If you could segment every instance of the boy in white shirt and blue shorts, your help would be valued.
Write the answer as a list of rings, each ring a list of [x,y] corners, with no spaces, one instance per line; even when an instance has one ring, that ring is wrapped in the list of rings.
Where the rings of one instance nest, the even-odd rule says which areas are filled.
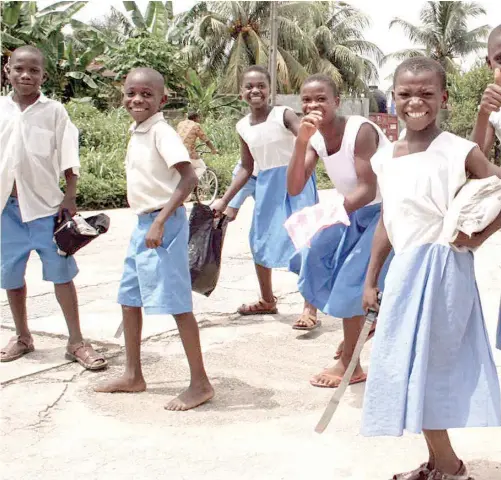
[[[189,226],[183,203],[196,186],[197,180],[188,152],[179,136],[164,119],[160,109],[167,99],[164,93],[164,80],[161,74],[151,68],[137,68],[128,73],[125,83],[123,104],[134,120],[126,158],[128,203],[138,216],[138,222],[133,232],[124,265],[124,270],[119,289],[118,300],[122,307],[126,354],[126,368],[122,376],[97,387],[95,391],[108,393],[145,391],[146,385],[142,371],[140,355],[142,320],[142,309],[148,314],[174,315],[190,368],[191,380],[189,388],[165,406],[167,410],[181,411],[194,408],[212,398],[214,391],[206,375],[201,352],[198,324],[193,314],[191,284],[188,253]]]
[[[67,323],[69,334],[66,356],[90,370],[99,370],[108,366],[105,358],[94,351],[91,345],[83,339],[80,326],[77,295],[73,280],[78,271],[74,257],[61,257],[53,240],[55,220],[65,209],[73,216],[76,212],[76,190],[79,168],[78,131],[71,122],[63,105],[44,96],[39,89],[46,77],[44,56],[40,50],[31,46],[23,46],[14,51],[5,70],[14,92],[7,96],[0,97],[0,143],[2,147],[0,159],[1,203],[1,287],[6,290],[17,333],[1,351],[1,362],[14,361],[35,350],[27,319],[25,272],[30,253],[36,250],[42,262],[44,280],[54,283],[56,296]],[[66,180],[66,194],[59,189],[59,179],[63,173]]]

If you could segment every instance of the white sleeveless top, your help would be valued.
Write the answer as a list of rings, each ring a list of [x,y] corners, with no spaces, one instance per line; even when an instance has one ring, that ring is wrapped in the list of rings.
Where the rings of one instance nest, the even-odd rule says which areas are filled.
[[[426,244],[434,243],[450,245],[443,233],[444,217],[458,191],[466,182],[466,173],[465,162],[468,155],[477,144],[447,132],[443,132],[435,138],[426,151],[393,158],[395,145],[391,144],[375,153],[371,161],[372,166],[377,176],[383,199],[384,209],[383,219],[390,240],[396,254]]]
[[[260,171],[288,165],[292,157],[295,140],[295,135],[284,125],[284,116],[286,110],[293,110],[288,107],[282,106],[275,106],[270,112],[265,122],[255,125],[250,125],[250,114],[241,119],[236,125],[236,129],[241,138],[246,142],[257,166]]]
[[[357,136],[361,126],[365,123],[371,124],[376,130],[379,136],[379,140],[378,151],[390,143],[379,127],[372,122],[361,116],[351,116],[347,118],[341,146],[339,151],[329,156],[327,150],[322,134],[318,131],[311,137],[310,143],[318,155],[325,165],[327,174],[337,190],[345,197],[355,190],[358,184],[358,179],[355,168],[355,145]],[[381,196],[378,188],[377,195],[370,205],[381,202]]]

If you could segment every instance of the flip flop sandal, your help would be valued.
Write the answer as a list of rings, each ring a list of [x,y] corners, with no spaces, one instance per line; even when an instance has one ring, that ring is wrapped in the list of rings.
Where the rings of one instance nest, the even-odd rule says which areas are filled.
[[[240,315],[245,316],[259,315],[268,314],[277,314],[278,312],[276,305],[277,303],[277,299],[278,298],[274,297],[274,302],[267,302],[262,299],[255,303],[247,305],[247,304],[242,305],[237,311]]]
[[[334,357],[333,356],[334,360],[337,360],[341,358],[343,351],[343,349],[339,347]],[[375,333],[376,327],[375,327],[371,329],[367,338],[366,343],[371,339],[374,337]],[[341,343],[343,343],[342,341]]]
[[[10,362],[18,359],[25,355],[34,351],[35,350],[32,339],[28,340],[23,338],[19,336],[15,336],[10,339],[8,345],[1,350],[0,362]]]
[[[337,388],[340,384],[342,380],[342,376],[332,376],[336,381],[337,383],[333,385],[326,385],[310,381],[310,385],[321,388]],[[356,377],[352,377],[348,385],[352,385],[365,382],[367,379],[367,374],[363,373],[363,374]]]
[[[426,480],[475,480],[467,474],[466,468],[462,460],[460,467],[457,473],[453,474],[446,474],[436,470],[431,471]]]
[[[321,320],[318,319],[316,315],[307,314],[303,313],[295,323],[292,327],[295,330],[310,331],[315,329],[321,326]],[[298,323],[302,321],[304,323],[312,323],[308,326],[300,325]]]
[[[67,351],[65,355],[67,359],[78,363],[87,370],[94,371],[101,370],[107,367],[108,363],[103,355],[96,353],[90,343],[83,341],[79,343],[67,346]]]
[[[431,472],[429,468],[429,463],[423,463],[417,468],[411,471],[394,475],[391,480],[427,480]]]

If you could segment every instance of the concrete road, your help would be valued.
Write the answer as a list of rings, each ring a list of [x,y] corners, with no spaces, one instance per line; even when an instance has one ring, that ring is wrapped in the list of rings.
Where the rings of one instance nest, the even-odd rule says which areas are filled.
[[[224,265],[218,287],[209,299],[195,294],[195,310],[200,324],[207,369],[218,393],[212,402],[196,410],[182,413],[165,411],[162,406],[186,386],[189,373],[172,317],[148,317],[145,321],[143,355],[148,391],[140,394],[97,395],[91,388],[98,382],[121,373],[123,362],[123,342],[112,337],[120,322],[120,310],[115,301],[124,255],[135,216],[128,210],[111,211],[111,231],[78,253],[80,273],[77,279],[84,334],[111,357],[109,370],[101,373],[83,372],[78,365],[65,362],[64,355],[66,330],[50,286],[41,280],[41,265],[36,255],[31,258],[27,274],[30,324],[35,334],[36,352],[16,362],[0,365],[2,387],[2,479],[128,479],[295,480],[324,479],[383,480],[417,465],[427,457],[421,436],[407,435],[401,438],[363,438],[359,432],[364,385],[351,386],[327,431],[321,436],[312,431],[333,391],[309,387],[308,378],[330,363],[336,346],[341,337],[341,321],[325,317],[322,328],[308,334],[299,333],[289,328],[302,307],[295,276],[283,270],[274,273],[281,314],[243,319],[233,313],[241,303],[256,299],[258,290],[247,240],[252,208],[251,201],[241,211],[238,220],[229,227],[224,252]],[[501,479],[501,429],[471,429],[451,432],[455,446],[477,480]],[[476,254],[478,280],[492,342],[494,337],[501,284],[501,234],[496,235]],[[12,333],[12,321],[3,291],[0,304],[3,322],[0,341],[4,343]],[[494,351],[496,364],[501,372],[501,351]],[[361,357],[367,368],[370,344]]]

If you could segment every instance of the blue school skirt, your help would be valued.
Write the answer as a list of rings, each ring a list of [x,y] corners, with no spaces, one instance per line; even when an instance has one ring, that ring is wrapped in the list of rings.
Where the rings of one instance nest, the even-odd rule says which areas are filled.
[[[283,166],[261,171],[257,175],[255,191],[255,204],[253,218],[249,237],[251,249],[255,263],[268,268],[280,268],[287,267],[295,249],[285,228],[284,224],[291,214],[304,208],[316,204],[318,200],[316,184],[316,179],[314,175],[309,179],[302,192],[296,196],[290,196],[287,192],[286,178],[287,166]]]
[[[309,247],[305,247],[296,253],[290,260],[289,270],[299,275],[298,288],[304,299],[324,313],[339,318],[349,318],[364,314],[362,307],[362,301],[365,278],[370,258],[372,242],[375,230],[380,217],[381,209],[381,204],[374,204],[362,208],[354,212],[349,216],[351,224],[347,226],[340,224],[332,226],[321,231],[314,236]],[[382,291],[388,266],[392,257],[392,253],[387,260],[381,272],[379,279],[379,286]]]
[[[368,436],[382,435],[401,436],[404,430],[418,434],[424,429],[439,430],[452,428],[501,426],[501,406],[499,381],[486,329],[474,272],[474,259],[472,253],[459,253],[444,245],[426,244],[395,255],[388,272],[373,345],[363,407],[362,434]]]

